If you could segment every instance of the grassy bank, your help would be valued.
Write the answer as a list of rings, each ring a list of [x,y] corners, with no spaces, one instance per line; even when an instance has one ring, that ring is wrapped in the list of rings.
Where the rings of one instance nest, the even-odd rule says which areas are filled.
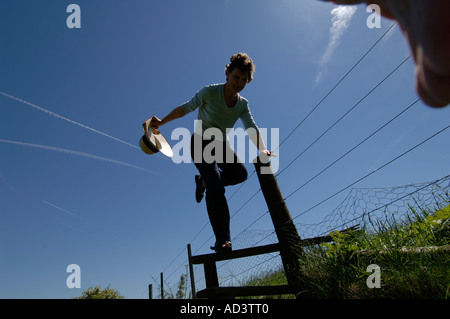
[[[304,289],[311,298],[436,298],[442,299],[450,297],[450,220],[450,202],[447,198],[440,201],[441,209],[416,211],[410,209],[407,220],[397,221],[392,217],[382,221],[374,221],[363,229],[343,234],[337,231],[332,233],[333,242],[304,248],[305,256],[301,261],[301,278]],[[278,285],[286,282],[282,269],[248,279],[244,285]],[[380,277],[375,276],[377,271],[372,269],[377,265]],[[294,296],[281,296],[287,298]]]

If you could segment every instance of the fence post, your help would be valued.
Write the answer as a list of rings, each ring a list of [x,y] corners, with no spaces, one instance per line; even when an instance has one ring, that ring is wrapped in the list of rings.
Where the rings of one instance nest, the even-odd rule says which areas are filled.
[[[151,284],[149,284],[149,299],[153,299],[153,285]]]
[[[161,283],[160,287],[161,291],[161,299],[164,299],[164,289],[163,285],[164,287],[163,276],[163,272],[161,272],[160,277]]]
[[[196,298],[195,281],[194,276],[193,265],[191,262],[192,253],[191,252],[191,246],[189,243],[187,246],[189,263],[190,277],[191,281],[192,299],[194,299]]]
[[[260,184],[261,189],[268,207],[270,214],[280,246],[280,254],[283,264],[288,284],[300,291],[301,282],[300,281],[301,274],[300,273],[299,259],[303,253],[301,246],[301,240],[297,230],[294,224],[270,164],[268,158],[263,163],[259,156],[253,161]]]

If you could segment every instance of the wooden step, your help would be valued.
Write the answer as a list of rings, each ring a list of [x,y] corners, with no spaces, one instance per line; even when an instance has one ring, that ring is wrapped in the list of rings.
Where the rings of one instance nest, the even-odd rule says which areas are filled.
[[[280,250],[280,247],[278,243],[268,245],[235,250],[225,253],[216,253],[200,255],[192,256],[190,258],[190,262],[193,264],[202,264],[206,262],[214,262],[233,259],[248,257],[253,256],[270,253],[276,252]]]

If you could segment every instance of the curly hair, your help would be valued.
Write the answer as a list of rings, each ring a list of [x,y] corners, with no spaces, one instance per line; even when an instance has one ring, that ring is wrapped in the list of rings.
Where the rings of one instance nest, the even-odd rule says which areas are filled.
[[[253,74],[255,70],[255,66],[252,59],[251,59],[247,53],[238,53],[231,56],[230,61],[231,63],[226,65],[225,71],[229,70],[230,74],[234,69],[236,67],[242,72],[248,72],[249,77],[248,82],[249,84],[253,79]]]

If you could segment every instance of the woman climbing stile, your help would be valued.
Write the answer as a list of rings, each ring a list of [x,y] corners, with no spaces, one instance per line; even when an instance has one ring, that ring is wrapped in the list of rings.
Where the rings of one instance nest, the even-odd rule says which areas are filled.
[[[199,172],[195,177],[196,188],[195,193],[196,201],[200,203],[206,190],[205,199],[209,218],[216,240],[215,245],[211,248],[218,253],[231,251],[230,224],[230,216],[225,191],[226,186],[239,184],[246,180],[248,175],[244,165],[227,141],[227,128],[232,129],[236,122],[240,118],[250,137],[261,153],[271,156],[273,151],[268,151],[250,112],[248,101],[239,94],[253,78],[254,66],[252,59],[245,53],[239,53],[232,56],[225,70],[226,82],[222,84],[214,84],[206,86],[196,93],[191,100],[175,108],[163,119],[154,116],[143,123],[145,131],[150,124],[151,129],[156,129],[160,126],[198,109],[198,120],[196,129],[191,138],[191,156]],[[206,146],[210,152],[205,151]]]

